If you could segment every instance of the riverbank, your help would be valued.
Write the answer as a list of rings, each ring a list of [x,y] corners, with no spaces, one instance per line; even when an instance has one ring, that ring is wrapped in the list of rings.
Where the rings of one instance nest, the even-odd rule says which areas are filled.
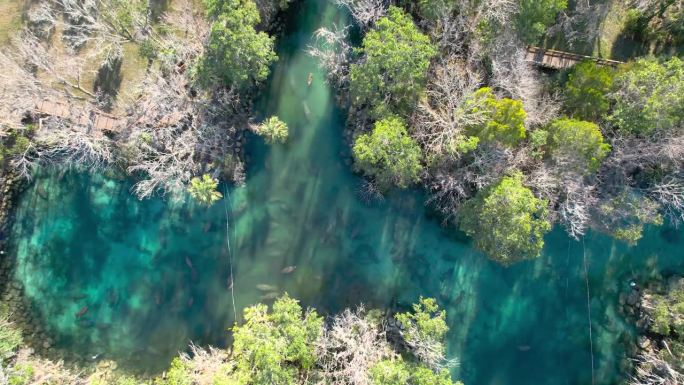
[[[10,248],[9,237],[13,223],[17,199],[29,182],[15,175],[10,171],[5,171],[0,176],[0,301],[8,306],[10,314],[10,320],[20,327],[23,333],[25,344],[41,356],[49,356],[53,351],[53,341],[38,320],[34,318],[30,303],[24,295],[23,290],[23,283],[15,279],[14,271],[16,259]]]
[[[635,368],[635,378],[641,381],[659,379],[663,381],[657,383],[670,384],[681,383],[684,379],[684,279],[677,275],[650,280],[642,289],[634,285],[629,295],[619,297],[626,316],[634,323],[638,333],[637,343],[628,348],[628,354]]]

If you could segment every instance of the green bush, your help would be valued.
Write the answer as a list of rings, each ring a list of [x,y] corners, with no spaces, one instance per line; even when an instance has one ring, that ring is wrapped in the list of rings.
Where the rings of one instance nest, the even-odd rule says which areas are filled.
[[[207,174],[205,174],[201,177],[193,177],[188,187],[188,191],[192,198],[204,205],[209,206],[222,198],[222,194],[217,191],[218,181]]]
[[[360,62],[351,66],[350,73],[350,91],[354,105],[369,107],[374,117],[379,119],[394,114],[408,117],[425,89],[428,66],[437,52],[427,36],[421,33],[407,14],[399,8],[391,6],[386,17],[381,18],[372,30],[367,33],[363,40],[362,48],[357,52],[365,56]]]
[[[266,120],[261,124],[257,127],[256,131],[260,136],[264,137],[265,141],[270,144],[277,143],[285,143],[287,140],[289,135],[288,126],[283,122],[276,116],[272,116]]]
[[[638,135],[649,135],[658,130],[667,130],[679,127],[684,123],[684,62],[675,57],[663,62],[651,57],[640,59],[634,62],[623,65],[615,78],[613,89],[614,100],[615,104],[611,118],[612,122],[622,131]]]
[[[498,143],[511,147],[518,144],[526,135],[525,123],[526,115],[521,101],[507,98],[497,99],[492,89],[488,87],[484,87],[476,91],[466,105],[473,113],[484,112],[488,120],[484,124],[474,125],[466,128],[466,133],[470,136],[474,136],[479,138],[481,142]]]
[[[312,368],[315,362],[314,343],[321,333],[323,321],[314,310],[304,313],[298,302],[286,295],[275,302],[271,314],[266,305],[260,304],[244,309],[244,325],[234,327],[233,357],[236,362],[235,378],[238,384],[265,385],[277,384],[294,385],[299,375],[303,375]]]
[[[448,370],[443,370],[436,372],[420,364],[408,363],[400,359],[393,360],[383,360],[377,363],[370,368],[370,376],[372,385],[464,385],[459,382],[454,383],[451,379]]]
[[[200,58],[195,69],[196,75],[201,83],[207,86],[213,85],[217,79],[226,85],[244,88],[266,79],[269,73],[269,67],[277,58],[274,49],[274,39],[265,33],[256,31],[255,27],[260,21],[260,15],[253,0],[229,0],[221,1],[207,0],[205,5],[210,15],[214,16],[216,20],[212,23],[209,39],[204,56]]]
[[[663,219],[659,212],[659,205],[649,198],[637,192],[626,190],[607,200],[599,205],[599,212],[603,221],[603,226],[607,232],[617,239],[622,240],[631,245],[635,245],[641,238],[643,233],[644,228],[647,224],[658,225],[662,225]]]
[[[607,156],[611,149],[610,145],[604,142],[603,136],[597,124],[589,122],[570,119],[560,119],[551,123],[548,128],[548,149],[552,156],[577,164],[580,168],[577,172],[596,172],[604,158]]]
[[[421,297],[418,303],[413,305],[413,311],[405,313],[397,314],[396,318],[406,329],[404,337],[410,344],[419,341],[429,341],[442,342],[449,329],[446,323],[446,311],[440,310],[436,300],[432,298],[425,298]]]
[[[570,73],[564,90],[565,100],[565,105],[570,115],[576,118],[587,120],[596,121],[606,116],[610,107],[610,101],[608,95],[612,88],[615,71],[611,68],[603,66],[599,66],[593,62],[583,62],[573,67]]]
[[[4,314],[0,314],[0,364],[13,356],[18,348],[22,343],[22,335],[20,330],[9,319],[4,310],[0,310]]]
[[[567,0],[519,0],[519,10],[515,20],[515,25],[518,33],[522,40],[529,44],[536,44],[546,31],[546,29],[554,23],[559,12],[567,9]]]
[[[353,155],[358,169],[366,174],[375,178],[381,188],[388,188],[393,185],[403,188],[414,182],[418,181],[423,168],[421,164],[422,156],[420,148],[413,138],[409,137],[404,121],[397,117],[390,117],[376,122],[371,134],[364,134],[358,137],[353,147]]]
[[[504,177],[497,183],[485,189],[479,191],[475,197],[465,203],[459,212],[460,229],[473,238],[475,247],[487,254],[490,258],[504,265],[508,265],[522,260],[535,258],[539,256],[544,245],[543,237],[552,228],[548,218],[547,202],[534,196],[531,190],[522,184],[522,173],[516,173],[511,176]]]

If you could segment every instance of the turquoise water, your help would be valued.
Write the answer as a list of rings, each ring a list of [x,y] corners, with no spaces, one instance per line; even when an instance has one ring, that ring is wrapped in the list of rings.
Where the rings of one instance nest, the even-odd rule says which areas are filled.
[[[322,25],[344,21],[341,12],[324,0],[309,0],[293,11],[297,24],[279,44],[279,60],[258,111],[265,116],[276,114],[292,128],[288,145],[267,147],[257,138],[251,138],[249,178],[245,187],[228,189],[228,197],[207,210],[190,202],[138,201],[130,195],[131,182],[80,173],[46,174],[36,180],[20,200],[13,236],[18,261],[16,272],[38,316],[62,349],[79,358],[100,354],[134,370],[159,371],[189,343],[225,345],[234,316],[231,297],[229,261],[233,258],[235,300],[237,309],[285,292],[326,313],[359,303],[386,308],[407,306],[421,295],[436,297],[449,314],[449,353],[461,360],[453,376],[472,384],[589,384],[592,374],[583,257],[587,258],[596,384],[618,383],[626,376],[617,369],[623,351],[619,341],[632,339],[632,331],[617,313],[617,299],[631,279],[642,280],[659,273],[682,272],[682,231],[651,228],[637,247],[629,248],[604,236],[590,233],[583,242],[570,241],[560,229],[550,233],[542,258],[503,269],[472,249],[467,239],[428,216],[422,192],[395,192],[383,202],[366,207],[356,197],[361,180],[352,174],[341,156],[346,150],[341,138],[345,115],[336,106],[315,62],[303,52],[313,31]],[[280,272],[291,265],[297,268],[289,274]],[[313,72],[313,84],[307,88],[306,79]]]

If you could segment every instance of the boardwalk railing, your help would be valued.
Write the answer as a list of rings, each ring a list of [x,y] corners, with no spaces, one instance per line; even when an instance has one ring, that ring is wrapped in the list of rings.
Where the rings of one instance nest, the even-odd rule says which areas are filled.
[[[560,51],[548,49],[545,49],[533,46],[527,47],[526,61],[531,62],[541,67],[559,70],[562,69],[568,68],[583,61],[592,61],[599,65],[606,66],[610,66],[614,67],[623,63],[619,61],[599,58]]]

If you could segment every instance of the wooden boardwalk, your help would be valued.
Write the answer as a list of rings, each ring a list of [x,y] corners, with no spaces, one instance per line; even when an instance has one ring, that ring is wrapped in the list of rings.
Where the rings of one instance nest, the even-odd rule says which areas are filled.
[[[42,100],[36,104],[34,111],[40,115],[57,117],[66,120],[76,126],[84,128],[86,132],[92,134],[116,133],[122,128],[122,121],[114,116],[97,110],[87,111],[77,107],[70,106],[69,104],[59,101]]]
[[[599,65],[606,66],[610,66],[614,67],[623,63],[619,61],[599,58],[588,56],[580,55],[572,53],[541,48],[532,46],[527,47],[526,59],[525,60],[541,67],[557,70],[565,69],[584,61],[592,61]]]

